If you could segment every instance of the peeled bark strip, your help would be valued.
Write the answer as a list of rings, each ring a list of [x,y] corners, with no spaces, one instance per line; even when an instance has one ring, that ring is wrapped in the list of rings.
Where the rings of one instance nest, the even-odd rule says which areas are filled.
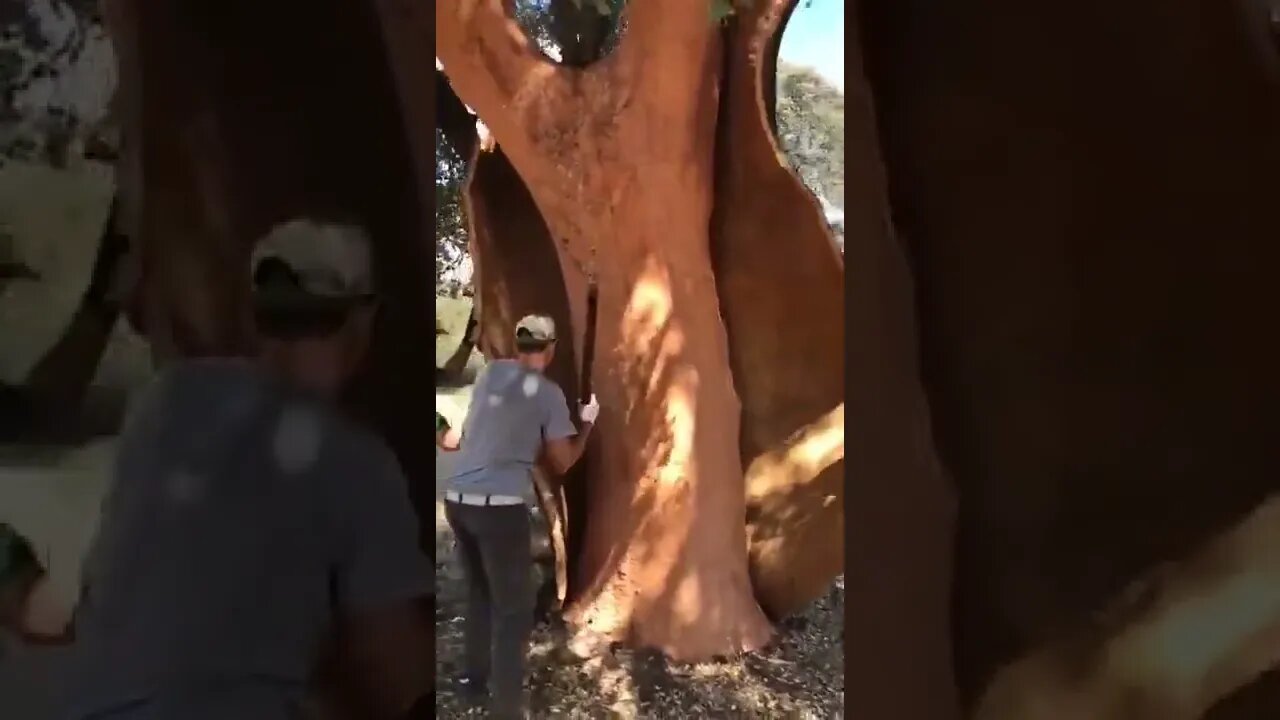
[[[704,5],[683,0],[652,0],[629,7],[628,33],[615,53],[585,70],[561,69],[542,59],[496,1],[436,3],[437,52],[458,95],[483,118],[528,188],[568,261],[595,275],[599,289],[599,330],[593,384],[603,407],[586,480],[585,529],[578,575],[583,592],[567,613],[570,621],[600,634],[658,648],[677,658],[697,658],[762,646],[772,631],[752,594],[746,563],[744,489],[737,435],[740,409],[732,383],[708,248],[719,42]]]
[[[814,196],[784,162],[764,107],[763,84],[774,85],[772,70],[782,18],[798,0],[759,0],[733,24],[728,49],[728,72],[722,86],[712,249],[718,291],[727,332],[734,383],[742,402],[741,456],[746,472],[747,522],[753,587],[764,608],[775,618],[790,614],[825,592],[844,566],[842,547],[844,503],[843,420],[823,430],[828,437],[819,463],[805,457],[811,444],[789,442],[793,435],[818,422],[844,401],[844,264]]]
[[[1271,429],[1280,423],[1280,354],[1267,329],[1274,325],[1274,270],[1280,263],[1275,192],[1280,179],[1280,94],[1248,39],[1238,3],[1085,0],[1060,6],[1050,15],[1027,3],[999,0],[976,12],[964,2],[864,2],[870,18],[865,27],[897,222],[914,254],[926,375],[939,444],[962,497],[956,595],[957,663],[966,697],[975,698],[1001,666],[1037,648],[1056,628],[1075,627],[1151,567],[1189,554],[1280,489],[1280,463]]]

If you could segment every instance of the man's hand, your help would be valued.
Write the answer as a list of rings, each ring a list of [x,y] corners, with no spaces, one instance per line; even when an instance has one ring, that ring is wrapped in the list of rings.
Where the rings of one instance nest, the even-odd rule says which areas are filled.
[[[436,414],[436,444],[441,449],[450,452],[459,450],[461,439],[461,432],[457,429],[450,426],[447,420],[438,411]]]
[[[0,587],[0,627],[18,635],[23,634],[30,596],[35,584],[34,578],[24,577],[6,580]]]
[[[587,403],[580,405],[579,411],[582,422],[590,425],[594,425],[599,413],[600,407],[594,392]]]
[[[24,627],[31,595],[39,580],[44,576],[44,572],[29,541],[9,525],[0,522],[0,626],[20,634]]]
[[[555,473],[561,475],[565,474],[581,457],[591,430],[598,416],[600,408],[594,393],[588,402],[580,405],[579,413],[582,424],[581,431],[573,437],[547,441],[544,447],[544,455],[547,462]]]

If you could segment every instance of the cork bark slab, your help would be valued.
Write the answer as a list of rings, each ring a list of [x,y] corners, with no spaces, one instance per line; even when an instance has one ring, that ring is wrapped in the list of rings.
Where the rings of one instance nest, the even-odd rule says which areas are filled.
[[[773,86],[778,36],[795,0],[758,1],[734,23],[729,33],[727,71],[722,83],[712,243],[716,282],[727,332],[733,378],[742,406],[740,448],[746,475],[747,517],[753,587],[764,608],[777,618],[792,613],[826,591],[845,563],[838,538],[843,536],[844,488],[844,429],[842,405],[845,393],[844,264],[816,199],[787,164],[777,146],[764,104],[763,85]]]

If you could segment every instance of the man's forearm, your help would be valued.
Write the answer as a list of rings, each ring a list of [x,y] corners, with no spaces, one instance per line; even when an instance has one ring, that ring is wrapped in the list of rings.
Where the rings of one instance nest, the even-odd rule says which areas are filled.
[[[69,613],[52,599],[53,593],[47,574],[42,569],[38,574],[23,582],[24,587],[17,591],[22,600],[15,612],[3,624],[24,643],[30,645],[64,645],[74,641],[74,613]]]
[[[47,573],[44,573],[32,589],[22,623],[21,636],[26,644],[39,645],[64,645],[75,641],[75,607],[59,601],[56,591]],[[81,599],[85,596],[82,590]]]
[[[572,459],[566,471],[578,462],[585,451],[586,445],[595,424],[587,422],[584,422],[579,433],[572,439]]]

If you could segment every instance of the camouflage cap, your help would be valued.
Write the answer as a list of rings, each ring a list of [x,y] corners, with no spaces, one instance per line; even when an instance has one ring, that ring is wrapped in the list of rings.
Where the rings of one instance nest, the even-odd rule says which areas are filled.
[[[535,315],[527,315],[516,324],[515,333],[517,340],[527,340],[537,342],[552,342],[556,340],[555,322],[549,316]]]
[[[275,226],[257,243],[252,254],[251,269],[255,299],[273,304],[309,304],[314,301],[343,303],[369,299],[373,291],[370,242],[365,231],[357,226],[317,222],[307,219],[297,219]]]

